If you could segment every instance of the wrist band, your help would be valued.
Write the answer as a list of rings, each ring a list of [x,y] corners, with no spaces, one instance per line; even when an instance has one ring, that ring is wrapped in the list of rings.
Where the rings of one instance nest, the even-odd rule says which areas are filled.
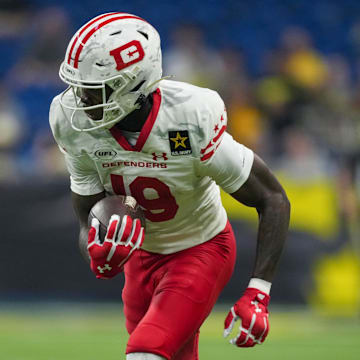
[[[251,278],[249,283],[248,287],[253,288],[255,288],[269,295],[272,283],[259,278]]]

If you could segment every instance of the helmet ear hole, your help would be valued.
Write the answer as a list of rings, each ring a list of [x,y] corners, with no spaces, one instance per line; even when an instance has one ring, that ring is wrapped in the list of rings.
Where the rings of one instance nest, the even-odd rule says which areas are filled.
[[[140,33],[142,35],[148,40],[149,38],[148,34],[142,31],[138,30],[137,29],[138,33]]]

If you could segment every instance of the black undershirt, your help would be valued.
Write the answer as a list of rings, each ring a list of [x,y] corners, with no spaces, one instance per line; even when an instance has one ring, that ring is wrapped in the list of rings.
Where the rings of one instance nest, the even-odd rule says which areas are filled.
[[[135,110],[129,114],[123,119],[114,125],[118,129],[127,131],[132,132],[140,132],[150,113],[153,105],[153,96],[151,93],[143,102],[142,106],[138,109]]]

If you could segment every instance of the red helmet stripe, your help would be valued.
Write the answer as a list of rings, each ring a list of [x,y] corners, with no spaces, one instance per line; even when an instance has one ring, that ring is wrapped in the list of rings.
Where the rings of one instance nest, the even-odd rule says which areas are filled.
[[[77,42],[77,41],[84,31],[87,29],[97,21],[100,20],[105,17],[111,16],[117,14],[122,14],[117,12],[111,12],[113,13],[108,13],[100,15],[96,17],[92,20],[84,25],[79,31],[79,32],[73,41],[70,51],[69,51],[67,63],[70,65],[71,57],[73,50]]]
[[[82,40],[76,52],[74,60],[74,67],[77,68],[80,55],[81,52],[86,43],[89,39],[97,30],[111,22],[122,19],[136,19],[141,20],[146,22],[145,20],[139,17],[135,16],[119,16],[121,17],[116,17],[108,19],[107,20],[92,28]]]

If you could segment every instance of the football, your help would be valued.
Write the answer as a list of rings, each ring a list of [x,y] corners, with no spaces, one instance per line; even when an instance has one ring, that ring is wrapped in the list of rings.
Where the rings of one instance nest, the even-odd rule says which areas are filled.
[[[103,242],[106,235],[107,228],[110,218],[114,214],[119,215],[121,220],[125,215],[129,215],[132,219],[139,218],[145,230],[145,217],[144,213],[142,209],[137,202],[136,199],[131,196],[114,195],[112,196],[108,196],[101,200],[96,203],[91,209],[89,214],[88,221],[89,227],[93,218],[97,218],[100,223],[99,231],[100,241]]]

